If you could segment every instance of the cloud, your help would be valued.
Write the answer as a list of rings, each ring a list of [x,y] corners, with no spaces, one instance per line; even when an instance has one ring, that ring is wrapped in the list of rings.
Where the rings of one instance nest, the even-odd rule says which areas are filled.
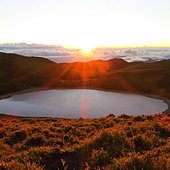
[[[49,57],[67,56],[70,55],[70,52],[64,48],[60,46],[51,46],[35,44],[29,44],[21,43],[19,44],[1,44],[0,46],[0,50],[5,52],[21,54],[22,55],[31,56],[44,57],[48,58]]]
[[[36,44],[32,44],[20,43],[18,44],[0,44],[0,51],[3,52],[14,53],[26,56],[44,57],[56,62],[60,63],[63,62],[71,62],[82,61],[85,59],[81,56],[81,52],[80,49],[68,49],[61,46],[50,45]],[[114,58],[121,58],[125,60],[130,62],[133,61],[151,61],[156,60],[170,59],[170,48],[118,48],[97,48],[93,50],[93,57],[88,60],[94,59],[93,60],[97,59],[101,59],[106,60]]]
[[[170,59],[170,54],[163,56],[164,59]]]

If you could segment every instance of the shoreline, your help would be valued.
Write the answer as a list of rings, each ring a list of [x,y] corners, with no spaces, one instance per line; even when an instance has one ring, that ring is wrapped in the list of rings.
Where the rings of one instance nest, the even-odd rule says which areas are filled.
[[[137,93],[130,92],[124,91],[114,90],[110,90],[98,88],[84,88],[80,87],[74,88],[54,88],[44,87],[42,88],[33,88],[22,90],[17,92],[7,93],[9,94],[0,95],[0,100],[12,97],[12,96],[20,94],[29,93],[38,91],[53,90],[67,90],[71,89],[69,90],[79,89],[94,90],[98,90],[106,92],[125,93],[124,94],[140,95],[151,98],[156,99],[162,100],[162,101],[168,105],[168,109],[161,113],[161,114],[165,114],[170,113],[170,100],[153,94]]]

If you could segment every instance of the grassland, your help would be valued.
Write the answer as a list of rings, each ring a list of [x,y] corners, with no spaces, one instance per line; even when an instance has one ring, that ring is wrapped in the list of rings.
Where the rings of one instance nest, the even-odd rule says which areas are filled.
[[[112,113],[106,117],[95,119],[74,119],[40,118],[21,118],[1,115],[0,120],[0,169],[3,170],[55,170],[59,169],[63,170],[87,170],[91,169],[122,170],[170,170],[170,115],[166,114],[160,114],[153,116],[132,116],[122,115],[116,118]]]
[[[8,116],[0,114],[0,170],[81,170],[88,170],[93,169],[99,170],[103,169],[110,170],[170,170],[170,114],[160,114],[152,116],[132,116],[122,115],[116,118],[113,114],[97,119],[81,119],[33,118],[25,118]],[[0,95],[11,95],[8,93],[17,93],[22,90],[28,90],[46,88],[90,88],[106,90],[115,90],[129,92],[155,95],[170,99],[170,60],[148,63],[128,63],[124,60],[116,59],[105,61],[95,61],[84,63],[58,64],[43,58],[25,57],[14,54],[10,54],[0,53]]]

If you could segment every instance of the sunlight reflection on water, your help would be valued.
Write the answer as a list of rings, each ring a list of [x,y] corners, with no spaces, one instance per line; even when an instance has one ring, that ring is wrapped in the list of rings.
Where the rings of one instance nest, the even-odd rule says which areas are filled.
[[[15,95],[11,97],[6,99],[0,100],[0,113],[10,114],[11,115],[41,117],[54,117],[75,118],[84,117],[84,118],[88,117],[90,118],[104,116],[108,114],[112,113],[116,115],[119,115],[123,113],[134,115],[145,114],[151,114],[160,113],[168,109],[168,105],[164,101],[159,99],[155,99],[139,95],[122,93],[112,92],[108,92],[96,90],[78,89],[73,89],[69,90],[52,90],[40,91]]]

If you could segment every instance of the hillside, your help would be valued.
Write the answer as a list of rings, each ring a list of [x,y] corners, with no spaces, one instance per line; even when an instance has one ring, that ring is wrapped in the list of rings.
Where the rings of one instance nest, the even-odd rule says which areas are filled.
[[[170,166],[170,115],[140,116],[131,116],[123,115],[116,117],[112,114],[105,117],[94,119],[74,119],[30,118],[4,117],[0,117],[0,169],[3,170],[54,170],[88,170],[92,169],[119,170],[169,170]]]
[[[145,115],[135,116],[121,115],[116,117],[112,114],[105,117],[94,119],[68,119],[46,118],[32,118],[9,116],[0,114],[0,169],[5,170],[16,170],[20,169],[41,170],[54,170],[58,169],[71,170],[109,169],[120,170],[139,170],[143,169],[148,170],[169,170],[170,166],[170,125],[170,118],[169,114],[158,114],[153,116]],[[65,63],[58,64],[44,58],[26,57],[13,54],[0,53],[0,94],[6,94],[10,92],[15,92],[26,89],[47,87],[52,88],[99,88],[105,90],[116,90],[132,92],[152,94],[168,98],[170,99],[170,60],[148,63],[133,62],[129,63],[121,59],[114,59],[106,61],[98,60],[84,63],[78,62],[69,64]]]
[[[106,90],[116,90],[132,92],[152,94],[159,95],[170,99],[170,60],[167,60],[149,63],[135,62],[129,63],[121,59],[112,59],[107,61],[99,60],[86,62],[66,63],[57,64],[49,60],[44,58],[28,57],[21,56],[13,54],[0,53],[0,94],[5,94],[11,92],[15,92],[21,90],[35,87],[64,88],[98,88]]]

